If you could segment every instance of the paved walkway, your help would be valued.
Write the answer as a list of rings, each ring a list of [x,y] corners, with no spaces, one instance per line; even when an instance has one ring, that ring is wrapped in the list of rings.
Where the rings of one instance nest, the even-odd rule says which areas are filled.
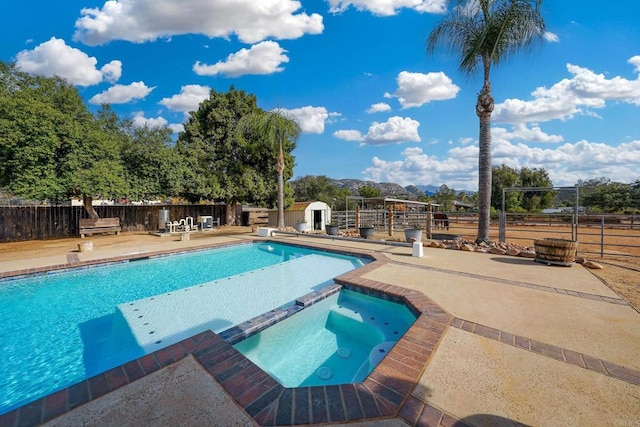
[[[451,425],[458,421],[471,425],[511,425],[640,426],[640,315],[582,266],[556,267],[536,263],[529,259],[426,248],[424,258],[411,257],[411,248],[366,242],[278,235],[275,240],[372,253],[383,260],[359,275],[359,281],[398,286],[424,295],[451,315],[450,324],[444,331],[414,386],[395,417],[355,423],[362,426]],[[48,425],[155,425],[160,419],[187,425],[253,425],[254,421],[190,355],[179,361],[79,407],[51,421]],[[100,248],[100,239],[94,239],[95,251],[87,253],[60,253],[47,257],[0,263],[0,273],[17,270],[30,271],[39,267],[66,264],[69,260],[86,261],[170,249],[184,249],[205,244],[239,242],[256,236],[243,235],[206,238],[188,241],[158,240],[136,247]]]

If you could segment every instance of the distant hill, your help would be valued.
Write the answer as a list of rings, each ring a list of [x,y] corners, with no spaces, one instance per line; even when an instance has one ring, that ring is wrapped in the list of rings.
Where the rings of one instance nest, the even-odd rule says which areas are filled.
[[[438,191],[440,187],[439,186],[431,185],[418,185],[417,187],[426,194],[432,196]]]
[[[351,179],[339,179],[341,180],[332,179],[331,181],[340,188],[348,188],[353,195],[358,195],[361,187],[368,186],[374,188],[379,189],[384,197],[392,197],[404,199],[415,200],[424,195],[424,193],[416,193],[416,190],[420,191],[416,186],[410,186],[406,188],[394,183],[378,183],[369,180]]]
[[[426,195],[433,196],[439,190],[440,186],[430,185],[409,185],[405,187],[395,183],[384,182],[380,183],[369,180],[353,179],[329,179],[331,183],[340,188],[345,188],[349,190],[353,196],[359,195],[359,189],[365,186],[369,186],[380,190],[383,197],[390,197],[408,200],[418,200]],[[466,191],[460,191],[471,195],[475,192]]]

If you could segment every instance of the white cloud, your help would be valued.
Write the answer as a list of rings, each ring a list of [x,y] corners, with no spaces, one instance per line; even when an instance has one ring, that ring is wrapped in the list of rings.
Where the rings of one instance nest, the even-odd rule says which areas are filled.
[[[167,127],[172,130],[173,133],[178,133],[184,131],[184,127],[182,123],[174,123],[170,124],[166,119],[160,116],[155,118],[146,118],[143,111],[134,113],[133,122],[134,126],[138,127],[142,127],[146,126],[150,128],[158,128]]]
[[[363,144],[379,145],[408,142],[420,142],[420,137],[418,133],[419,122],[410,118],[406,118],[395,116],[390,118],[385,123],[373,122],[363,140]]]
[[[391,108],[387,103],[381,102],[382,103],[378,103],[371,105],[371,106],[366,112],[370,114],[381,112],[387,112],[391,110]]]
[[[428,102],[444,100],[454,98],[460,89],[457,85],[453,84],[452,80],[442,72],[435,72],[426,74],[403,71],[399,73],[396,80],[398,87],[393,94],[386,93],[385,98],[398,98],[401,105],[404,109],[414,107],[419,107]]]
[[[133,122],[134,126],[138,127],[142,127],[146,126],[150,128],[161,128],[167,126],[169,122],[165,118],[161,117],[151,118],[147,118],[144,116],[144,112],[140,111],[135,113],[133,118]]]
[[[557,34],[547,31],[545,33],[544,31],[543,37],[546,41],[551,42],[559,42],[559,38]]]
[[[567,120],[578,114],[586,114],[595,115],[590,109],[597,109],[606,107],[607,101],[616,101],[640,105],[640,76],[634,80],[629,80],[619,76],[607,79],[604,74],[597,74],[588,69],[567,63],[567,69],[573,76],[569,79],[564,79],[549,88],[539,86],[532,94],[534,100],[526,101],[518,99],[507,99],[502,103],[495,106],[493,117],[496,122],[513,123],[540,122],[556,119]],[[628,62],[637,67],[636,72],[640,67],[640,56],[634,56]]]
[[[361,142],[363,139],[361,132],[357,130],[339,130],[335,132],[334,132],[333,136],[339,139],[342,139],[348,141]]]
[[[135,99],[144,99],[155,87],[148,88],[145,83],[141,81],[132,83],[129,85],[115,85],[103,92],[92,97],[89,102],[93,104],[122,104],[127,103]]]
[[[214,65],[210,65],[202,64],[199,60],[194,64],[193,69],[196,74],[212,76],[219,74],[231,77],[237,77],[250,74],[259,75],[271,74],[285,70],[280,64],[289,62],[286,52],[277,42],[270,41],[266,41],[255,45],[248,49],[243,49],[227,57],[226,61],[220,61]]]
[[[637,165],[640,164],[640,140],[623,143],[615,147],[609,144],[584,140],[573,143],[566,143],[554,148],[540,148],[512,142],[510,134],[503,129],[493,129],[492,156],[494,165],[505,164],[510,167],[520,169],[524,167],[533,168],[545,168],[555,186],[573,186],[581,179],[604,176],[616,181],[629,183],[638,179]],[[445,182],[450,188],[472,190],[477,190],[477,164],[478,148],[477,142],[471,145],[450,148],[445,159],[440,159],[423,152],[421,148],[411,147],[402,151],[403,160],[387,161],[378,157],[372,158],[371,166],[363,171],[365,178],[380,182],[395,182],[401,185],[418,184],[430,184],[439,185]]]
[[[529,128],[524,124],[517,124],[514,128],[513,132],[508,132],[505,134],[507,138],[539,143],[560,143],[565,139],[560,135],[549,135],[542,131],[540,127],[536,126]],[[501,131],[502,128],[494,127],[492,130],[492,136]]]
[[[124,40],[137,43],[153,41],[159,38],[185,34],[203,34],[212,38],[217,37],[228,38],[235,34],[242,42],[253,44],[269,38],[282,39],[297,39],[306,34],[321,34],[324,28],[322,15],[314,13],[310,15],[303,12],[296,13],[301,7],[301,2],[294,0],[236,0],[232,1],[210,0],[107,0],[101,8],[85,8],[81,10],[81,17],[76,20],[74,39],[89,45],[101,45],[113,40]]]
[[[451,188],[460,189],[465,189],[477,187],[477,177],[474,181],[474,168],[477,168],[477,157],[470,162],[467,158],[462,161],[455,157],[450,157],[444,160],[440,160],[435,157],[424,153],[420,147],[410,147],[400,152],[404,159],[395,161],[387,161],[376,157],[372,157],[371,166],[363,171],[364,178],[380,182],[394,182],[401,185],[420,184],[430,184],[439,185],[445,183]]]
[[[96,69],[97,61],[96,57],[90,57],[85,53],[78,49],[68,46],[64,40],[53,37],[49,40],[37,46],[32,50],[24,50],[18,53],[16,59],[16,64],[19,69],[25,72],[50,77],[56,75],[61,77],[71,84],[85,87],[98,84],[104,80],[113,83],[121,77],[122,69],[122,63],[118,60],[114,60],[105,65],[100,69]]]
[[[320,134],[324,133],[325,127],[325,123],[330,116],[325,107],[321,107],[305,106],[305,107],[294,109],[279,109],[283,112],[295,118],[301,129],[302,133],[307,133]],[[336,116],[337,113],[331,113],[331,116]]]
[[[628,62],[629,63],[635,66],[635,72],[636,72],[640,73],[640,55],[636,55],[629,59]]]
[[[384,16],[388,16],[395,15],[399,9],[404,8],[413,9],[422,13],[432,13],[441,14],[446,12],[447,8],[446,4],[448,0],[329,0],[330,12],[335,13],[342,13],[351,6],[361,11],[368,11],[375,15]]]
[[[169,124],[168,126],[173,132],[174,133],[179,133],[184,131],[184,126],[183,124],[179,124],[175,123],[177,124]]]
[[[163,98],[159,103],[167,107],[169,110],[187,113],[197,110],[201,102],[209,97],[211,88],[207,86],[195,85],[186,85],[181,87],[181,92],[168,98]]]

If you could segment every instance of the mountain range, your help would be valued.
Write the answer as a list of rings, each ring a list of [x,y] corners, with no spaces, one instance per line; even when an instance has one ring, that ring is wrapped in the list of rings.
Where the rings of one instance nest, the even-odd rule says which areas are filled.
[[[416,200],[426,195],[432,196],[438,191],[439,187],[432,185],[411,185],[404,187],[398,184],[385,182],[379,183],[370,180],[350,179],[331,179],[331,182],[339,188],[348,188],[352,194],[358,194],[360,188],[367,186],[380,190],[383,197],[391,197],[410,200]]]

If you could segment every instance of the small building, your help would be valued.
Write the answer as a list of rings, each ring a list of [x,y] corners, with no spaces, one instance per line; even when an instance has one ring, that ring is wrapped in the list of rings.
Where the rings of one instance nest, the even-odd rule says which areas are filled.
[[[285,227],[295,227],[299,223],[307,223],[304,229],[308,231],[321,230],[325,230],[325,224],[331,223],[331,209],[329,205],[319,200],[314,202],[296,202],[284,211],[284,223]],[[269,227],[277,227],[277,209],[269,211]]]

